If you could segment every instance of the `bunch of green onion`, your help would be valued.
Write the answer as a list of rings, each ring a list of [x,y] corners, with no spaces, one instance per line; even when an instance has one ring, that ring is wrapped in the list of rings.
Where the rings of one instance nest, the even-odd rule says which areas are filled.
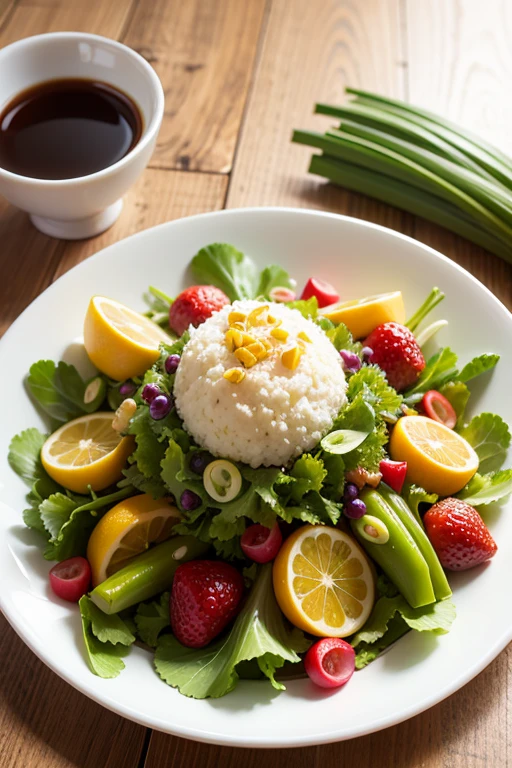
[[[316,105],[315,112],[341,119],[340,126],[322,133],[296,130],[292,141],[321,149],[324,154],[312,156],[309,171],[348,189],[373,197],[439,224],[512,263],[512,159],[483,140],[458,126],[434,114],[402,102],[355,89],[346,89],[353,99],[345,106]]]

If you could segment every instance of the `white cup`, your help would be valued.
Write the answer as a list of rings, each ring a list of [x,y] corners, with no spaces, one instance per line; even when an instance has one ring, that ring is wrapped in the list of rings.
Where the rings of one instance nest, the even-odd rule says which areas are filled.
[[[143,130],[140,140],[123,158],[107,168],[86,176],[60,180],[38,179],[22,176],[0,168],[0,193],[13,204],[29,213],[32,223],[45,234],[62,239],[79,239],[94,236],[109,228],[117,219],[122,209],[122,196],[143,172],[153,152],[164,111],[164,95],[161,83],[153,68],[135,51],[117,42],[103,37],[84,33],[62,32],[39,35],[20,40],[0,50],[0,112],[20,92],[39,83],[61,78],[83,78],[106,82],[129,95],[139,108],[143,119]]]

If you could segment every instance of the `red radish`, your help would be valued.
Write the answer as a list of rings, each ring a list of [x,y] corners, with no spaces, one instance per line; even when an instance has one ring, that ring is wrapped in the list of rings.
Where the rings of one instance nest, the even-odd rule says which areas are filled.
[[[455,426],[457,421],[457,416],[455,411],[450,402],[439,392],[435,390],[429,390],[422,398],[421,405],[427,417],[443,424],[452,430]]]
[[[251,525],[246,529],[241,538],[241,546],[242,550],[246,556],[256,562],[261,564],[269,562],[275,558],[282,544],[282,534],[277,521],[271,529],[258,524]]]
[[[395,461],[389,459],[385,459],[380,462],[379,468],[382,475],[382,480],[397,493],[400,494],[402,490],[405,481],[407,470],[407,462]]]
[[[275,302],[279,302],[284,303],[291,302],[296,300],[296,295],[294,291],[286,287],[282,286],[277,286],[272,288],[269,294],[270,299]]]
[[[57,597],[70,602],[77,602],[88,591],[91,581],[91,569],[88,561],[84,557],[76,556],[63,561],[54,566],[49,573],[49,578],[51,589]]]
[[[307,282],[301,296],[301,299],[306,300],[314,296],[317,299],[319,307],[324,307],[339,301],[340,297],[333,286],[329,283],[319,279],[314,278],[310,278]]]
[[[348,682],[355,670],[355,652],[352,646],[341,638],[325,638],[316,642],[308,651],[304,659],[305,671],[313,682],[320,687],[329,688],[340,687]]]

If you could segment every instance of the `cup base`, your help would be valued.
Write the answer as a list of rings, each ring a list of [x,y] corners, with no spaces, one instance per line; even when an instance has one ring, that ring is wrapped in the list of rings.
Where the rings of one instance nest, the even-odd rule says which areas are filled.
[[[52,237],[67,240],[76,240],[89,238],[100,234],[112,226],[118,218],[121,212],[124,200],[120,199],[101,212],[90,217],[73,220],[66,220],[54,219],[30,214],[30,220],[37,229],[43,233]]]

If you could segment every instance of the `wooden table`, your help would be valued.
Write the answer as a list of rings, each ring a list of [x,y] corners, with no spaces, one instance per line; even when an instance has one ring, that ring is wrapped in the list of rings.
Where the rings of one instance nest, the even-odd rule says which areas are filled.
[[[323,126],[322,119],[311,116],[314,101],[340,102],[345,84],[403,98],[449,115],[511,152],[512,6],[509,0],[329,0],[0,0],[0,47],[28,35],[61,30],[83,30],[115,38],[138,50],[156,69],[165,87],[166,109],[158,146],[149,168],[127,196],[121,218],[107,233],[88,241],[68,243],[48,238],[31,227],[26,216],[0,200],[0,331],[4,331],[27,305],[60,274],[110,243],[164,221],[211,210],[252,205],[289,205],[322,209],[360,217],[405,232],[448,255],[482,280],[508,307],[512,308],[511,267],[441,228],[361,196],[330,187],[306,174],[309,150],[289,143],[292,128]],[[202,745],[147,730],[108,712],[64,683],[36,658],[0,616],[0,767],[5,768],[171,768],[256,767],[263,758],[268,768],[356,766],[434,768],[498,768],[512,765],[512,645],[469,685],[428,712],[386,731],[340,744],[296,750],[249,751]]]

